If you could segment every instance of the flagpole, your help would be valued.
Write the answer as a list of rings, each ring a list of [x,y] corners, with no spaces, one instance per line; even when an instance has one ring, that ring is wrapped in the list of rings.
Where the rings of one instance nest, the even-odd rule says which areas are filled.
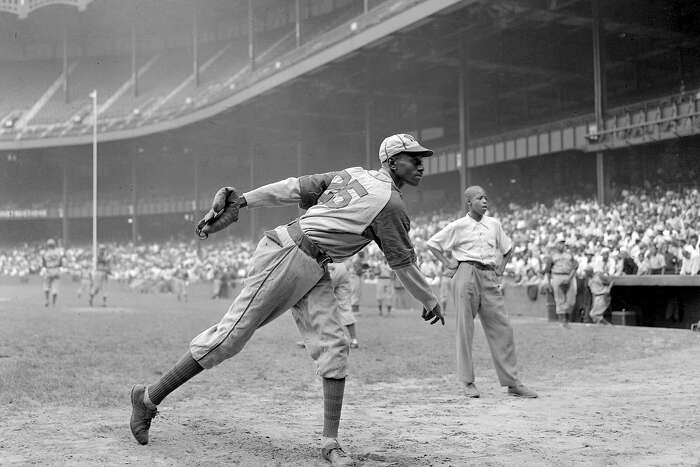
[[[97,266],[97,120],[98,116],[97,111],[97,90],[94,90],[89,94],[93,101],[93,158],[92,162],[93,174],[93,203],[92,226],[92,266],[93,278],[95,274]]]

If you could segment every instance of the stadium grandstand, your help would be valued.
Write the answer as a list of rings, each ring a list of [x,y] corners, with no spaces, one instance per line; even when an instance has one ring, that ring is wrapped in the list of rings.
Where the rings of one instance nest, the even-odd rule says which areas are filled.
[[[537,225],[552,224],[536,206],[559,206],[558,215],[608,207],[620,216],[639,214],[624,201],[630,192],[642,200],[647,218],[625,230],[672,229],[668,236],[681,249],[700,228],[697,211],[700,138],[700,7],[694,1],[601,0],[171,0],[1,0],[0,5],[0,88],[0,242],[6,246],[60,238],[64,246],[86,244],[90,237],[93,125],[98,133],[98,238],[110,242],[181,241],[192,238],[193,224],[208,207],[215,189],[226,184],[245,189],[289,176],[358,165],[377,166],[376,151],[383,136],[408,131],[436,150],[420,187],[406,192],[411,210],[429,220],[435,212],[458,213],[463,187],[476,182],[491,192],[494,207],[513,227],[532,220],[516,218],[518,212],[538,215]],[[283,208],[251,213],[223,235],[248,239],[297,215],[297,209]],[[672,200],[679,212],[660,214],[665,208],[661,199]]]

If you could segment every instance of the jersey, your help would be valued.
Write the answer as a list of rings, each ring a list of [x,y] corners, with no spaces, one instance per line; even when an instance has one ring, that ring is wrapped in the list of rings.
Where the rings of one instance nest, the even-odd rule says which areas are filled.
[[[110,265],[111,261],[111,257],[107,253],[103,252],[99,252],[97,258],[96,267],[97,265],[97,271],[108,274],[112,271]]]
[[[409,237],[410,223],[401,194],[388,173],[384,171],[366,170],[360,167],[354,167],[337,172],[301,177],[299,181],[301,194],[301,208],[308,208],[307,212],[300,217],[299,224],[304,233],[338,263],[354,255],[371,241],[375,241],[386,257],[391,268],[396,269],[407,266],[415,262],[415,253]]]
[[[551,273],[556,274],[567,275],[572,273],[576,267],[575,260],[572,254],[568,252],[556,252],[551,255]]]
[[[56,248],[52,248],[44,252],[42,256],[42,265],[46,270],[47,277],[57,277],[60,273],[60,269],[63,264],[63,253],[60,249]]]

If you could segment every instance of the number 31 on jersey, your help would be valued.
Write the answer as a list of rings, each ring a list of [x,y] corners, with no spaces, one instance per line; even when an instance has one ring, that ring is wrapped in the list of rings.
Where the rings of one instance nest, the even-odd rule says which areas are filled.
[[[327,188],[325,192],[318,198],[318,204],[322,204],[331,208],[342,208],[348,205],[352,199],[352,195],[351,191],[355,193],[358,197],[366,196],[368,193],[364,186],[356,179],[352,179],[350,174],[344,170],[337,173],[331,184]]]

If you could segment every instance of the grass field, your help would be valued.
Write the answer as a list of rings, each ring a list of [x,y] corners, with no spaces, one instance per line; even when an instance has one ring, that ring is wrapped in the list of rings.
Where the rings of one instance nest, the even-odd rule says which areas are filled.
[[[483,333],[477,330],[475,341],[477,381],[482,399],[463,399],[454,372],[454,316],[449,314],[446,327],[428,326],[414,312],[400,311],[390,318],[380,318],[368,307],[359,314],[358,331],[361,347],[351,352],[351,376],[348,380],[341,429],[341,440],[360,466],[485,465],[700,465],[700,334],[670,329],[574,325],[568,331],[538,318],[513,318],[522,380],[540,393],[540,399],[524,400],[507,396],[497,382]],[[241,354],[211,371],[203,372],[164,401],[151,429],[151,444],[139,447],[129,434],[129,390],[134,382],[151,382],[179,358],[193,336],[219,319],[229,303],[207,299],[208,287],[193,288],[189,304],[178,303],[173,295],[137,295],[114,287],[108,308],[89,309],[75,298],[75,286],[65,282],[57,308],[44,308],[38,280],[22,286],[6,277],[0,280],[0,465],[324,465],[316,452],[322,426],[321,388],[310,359],[295,343],[299,336],[288,314],[259,331]]]

